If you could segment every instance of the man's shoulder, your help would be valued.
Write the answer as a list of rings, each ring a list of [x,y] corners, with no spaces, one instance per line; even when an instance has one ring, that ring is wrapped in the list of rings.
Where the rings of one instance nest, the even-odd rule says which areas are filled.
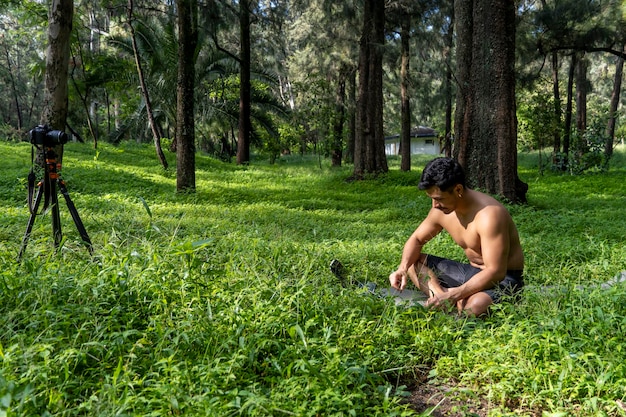
[[[475,223],[478,231],[482,230],[484,231],[491,230],[495,232],[497,230],[502,230],[508,227],[508,225],[511,220],[510,212],[500,203],[497,200],[493,199],[493,203],[483,205],[482,207],[478,209],[475,215]]]
[[[489,213],[491,214],[500,212],[504,212],[508,213],[508,211],[502,203],[492,196],[478,191],[474,191],[475,195],[475,199],[477,206],[476,213]]]
[[[494,199],[493,202],[483,204],[477,209],[476,214],[482,216],[487,215],[491,215],[501,213],[508,213],[508,210],[500,203]]]
[[[489,205],[495,205],[502,206],[502,205],[496,198],[489,194],[480,191],[474,190],[472,190],[475,199],[481,203],[486,206]]]

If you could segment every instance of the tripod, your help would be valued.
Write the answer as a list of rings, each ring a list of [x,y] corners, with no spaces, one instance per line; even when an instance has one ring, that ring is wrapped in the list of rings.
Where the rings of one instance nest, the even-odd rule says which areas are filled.
[[[44,177],[37,185],[37,192],[33,203],[33,197],[35,174],[32,168],[29,177],[29,199],[28,203],[30,212],[30,216],[18,256],[18,262],[20,262],[27,246],[38,211],[42,198],[45,195],[42,213],[46,211],[49,206],[51,208],[52,228],[55,248],[58,249],[62,240],[62,231],[57,191],[57,187],[65,199],[67,206],[78,231],[88,250],[92,256],[93,250],[92,243],[82,222],[76,208],[71,199],[64,182],[61,178],[59,172],[61,163],[57,163],[57,154],[54,146],[42,146],[42,148],[36,147],[41,155],[42,153],[43,161]],[[60,146],[62,150],[62,145],[55,145]]]

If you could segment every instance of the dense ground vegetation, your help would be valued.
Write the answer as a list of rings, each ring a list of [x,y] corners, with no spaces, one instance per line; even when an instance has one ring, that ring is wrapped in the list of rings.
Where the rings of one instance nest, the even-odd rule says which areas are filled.
[[[539,171],[537,154],[520,154],[520,177],[530,185],[528,205],[509,207],[521,233],[527,261],[527,290],[520,304],[498,306],[487,319],[460,319],[444,313],[395,306],[393,302],[372,297],[352,287],[343,288],[327,268],[330,260],[337,257],[346,265],[349,280],[368,280],[386,287],[388,274],[397,264],[404,241],[430,206],[427,197],[415,189],[420,170],[402,174],[393,160],[389,174],[363,182],[346,182],[351,167],[336,169],[292,155],[275,163],[238,167],[198,155],[197,194],[175,194],[175,175],[156,166],[151,147],[127,143],[119,147],[102,144],[97,152],[85,145],[67,144],[62,174],[96,249],[93,260],[88,255],[61,199],[65,240],[59,253],[52,251],[50,216],[38,217],[22,264],[15,262],[29,213],[25,205],[25,179],[30,167],[30,145],[0,142],[0,326],[0,416],[153,415],[423,415],[406,399],[423,384],[454,386],[448,395],[461,400],[452,413],[472,415],[462,404],[481,399],[483,415],[625,415],[626,388],[626,290],[622,284],[605,290],[595,287],[626,269],[625,152],[620,148],[608,173],[573,176]],[[445,235],[431,242],[429,250],[457,258],[463,255]],[[420,168],[428,158],[420,155],[412,163]]]

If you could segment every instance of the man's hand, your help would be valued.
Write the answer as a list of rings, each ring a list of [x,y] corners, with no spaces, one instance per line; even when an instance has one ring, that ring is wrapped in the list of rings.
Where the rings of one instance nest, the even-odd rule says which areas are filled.
[[[407,281],[407,271],[399,269],[395,271],[390,274],[389,279],[391,287],[401,291],[406,287]]]
[[[426,307],[440,309],[438,310],[448,311],[456,306],[459,311],[462,310],[467,300],[465,299],[455,300],[454,295],[454,291],[451,289],[444,288],[442,292],[436,293],[430,290],[430,296],[426,303]]]

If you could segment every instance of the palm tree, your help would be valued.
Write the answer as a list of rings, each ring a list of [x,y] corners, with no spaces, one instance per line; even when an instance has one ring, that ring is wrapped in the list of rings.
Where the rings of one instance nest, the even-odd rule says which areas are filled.
[[[206,41],[207,33],[199,32],[199,44],[205,47],[199,51],[196,63],[195,80],[196,90],[196,129],[199,148],[215,153],[224,158],[230,158],[237,147],[230,144],[228,138],[232,138],[237,128],[239,113],[239,63],[236,58],[220,49],[208,47],[211,43]],[[176,102],[175,98],[176,84],[177,50],[178,46],[175,29],[175,22],[171,19],[157,19],[153,17],[142,20],[136,17],[134,26],[137,50],[142,62],[145,76],[145,82],[150,94],[154,118],[159,129],[167,134],[174,131],[176,113]],[[271,73],[253,68],[251,74],[251,111],[252,129],[251,140],[254,145],[262,145],[260,131],[264,131],[271,137],[278,136],[275,120],[277,115],[284,116],[287,111],[278,98],[269,92],[271,87],[277,86],[277,78]],[[145,100],[137,100],[137,107],[112,134],[110,139],[116,143],[131,133],[144,137],[149,130],[146,124],[146,109]],[[133,53],[130,36],[111,36],[108,42],[129,60]],[[136,73],[126,77],[127,91],[139,85]]]

